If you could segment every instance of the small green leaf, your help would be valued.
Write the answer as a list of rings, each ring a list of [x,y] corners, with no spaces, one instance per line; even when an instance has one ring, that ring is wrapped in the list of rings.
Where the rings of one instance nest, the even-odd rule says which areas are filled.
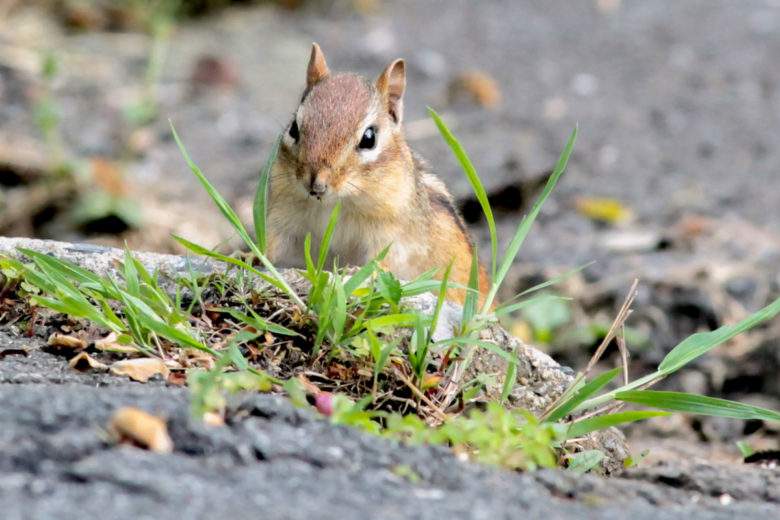
[[[568,464],[567,469],[572,472],[579,475],[586,473],[599,465],[605,456],[602,451],[593,449],[577,453],[568,457]]]
[[[502,404],[506,402],[514,387],[517,382],[517,361],[510,361],[507,365],[507,370],[505,376],[504,382],[502,387],[501,400]]]
[[[390,327],[412,327],[415,325],[418,315],[413,313],[395,313],[373,318],[367,321],[366,324],[375,330]]]
[[[399,305],[402,295],[402,290],[400,281],[389,271],[381,271],[377,281],[377,289],[380,295],[393,305]]]
[[[385,257],[389,250],[389,246],[384,249],[373,259],[362,267],[352,275],[349,278],[344,284],[344,289],[347,296],[351,296],[364,282],[374,274],[378,268],[379,264]]]
[[[309,280],[312,283],[316,280],[317,276],[316,268],[313,261],[311,253],[311,245],[312,237],[311,233],[307,233],[304,239],[304,255],[306,268]]]
[[[743,458],[746,458],[755,453],[755,449],[746,441],[737,441],[736,444]]]
[[[331,328],[333,332],[332,339],[333,343],[337,344],[343,336],[347,313],[346,308],[346,296],[341,276],[336,272],[332,277],[334,289],[334,306],[331,318]]]

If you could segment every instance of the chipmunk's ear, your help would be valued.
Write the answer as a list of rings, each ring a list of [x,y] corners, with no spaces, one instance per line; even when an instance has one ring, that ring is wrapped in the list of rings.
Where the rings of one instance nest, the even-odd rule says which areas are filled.
[[[323,52],[317,43],[313,43],[309,62],[307,70],[307,88],[311,88],[316,83],[330,74]]]
[[[403,96],[406,84],[405,63],[403,59],[397,59],[388,66],[376,80],[376,87],[386,105],[387,110],[396,123],[401,123],[403,112]]]

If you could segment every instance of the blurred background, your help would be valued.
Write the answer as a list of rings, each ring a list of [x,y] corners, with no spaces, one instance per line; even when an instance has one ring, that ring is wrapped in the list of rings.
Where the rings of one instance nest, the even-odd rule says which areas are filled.
[[[187,169],[172,140],[168,120],[172,119],[195,161],[249,222],[257,175],[273,140],[288,122],[302,90],[311,41],[320,43],[332,69],[356,71],[373,77],[398,56],[409,63],[405,121],[408,139],[450,186],[484,252],[489,238],[466,180],[425,112],[426,105],[438,109],[469,152],[491,196],[503,238],[508,237],[543,184],[574,125],[581,134],[567,174],[531,234],[510,277],[504,297],[580,265],[592,263],[554,290],[572,300],[547,299],[506,322],[515,334],[541,346],[575,369],[583,366],[605,332],[633,279],[640,278],[640,293],[626,331],[635,375],[655,366],[669,349],[690,333],[734,322],[780,294],[780,1],[504,0],[280,0],[276,1],[184,0],[0,0],[0,233],[178,252],[169,235],[176,233],[203,244],[229,249],[238,242]],[[737,340],[664,385],[669,388],[729,397],[780,409],[780,322]],[[642,427],[635,435],[680,437],[726,445],[745,437],[777,443],[767,425],[729,421],[675,418]],[[617,349],[611,349],[606,364],[616,363]]]

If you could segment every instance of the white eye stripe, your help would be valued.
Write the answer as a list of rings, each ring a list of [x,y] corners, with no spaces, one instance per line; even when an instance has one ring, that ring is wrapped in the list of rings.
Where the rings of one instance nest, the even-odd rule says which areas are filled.
[[[296,142],[290,135],[289,130],[289,125],[285,130],[282,139],[282,140],[286,146],[290,147],[297,143]]]
[[[290,136],[290,130],[294,121],[297,124],[299,136],[298,141],[300,138],[300,129],[301,125],[300,122],[302,118],[300,113],[303,111],[303,107],[301,105],[298,110],[295,114],[294,118],[285,128],[282,139],[285,144],[290,147],[298,142]]]

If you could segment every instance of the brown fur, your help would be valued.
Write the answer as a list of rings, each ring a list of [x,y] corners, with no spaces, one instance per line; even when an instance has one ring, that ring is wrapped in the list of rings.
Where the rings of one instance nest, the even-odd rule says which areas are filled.
[[[438,268],[440,277],[448,263],[453,262],[450,280],[464,285],[468,283],[473,247],[464,224],[445,186],[409,149],[401,129],[405,72],[403,61],[397,60],[388,66],[373,84],[354,74],[331,74],[321,52],[315,43],[307,74],[307,88],[295,118],[300,138],[285,137],[272,175],[269,202],[269,255],[273,261],[301,265],[304,237],[311,232],[313,246],[319,244],[331,210],[338,200],[342,203],[341,217],[331,243],[331,252],[343,264],[363,265],[388,245],[393,244],[383,264],[401,278],[410,279],[432,268]],[[359,150],[357,146],[367,126],[378,128],[376,150]],[[480,290],[483,297],[490,285],[485,271],[480,267]],[[315,181],[328,186],[325,194],[313,196],[309,193]],[[448,293],[454,300],[463,301],[465,290],[453,290]]]

